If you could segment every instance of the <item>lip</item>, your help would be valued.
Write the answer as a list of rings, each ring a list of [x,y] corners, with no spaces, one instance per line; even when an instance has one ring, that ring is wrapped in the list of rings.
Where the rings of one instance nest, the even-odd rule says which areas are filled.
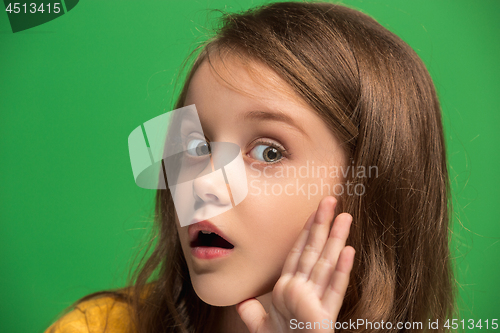
[[[196,223],[192,224],[188,227],[189,242],[191,243],[196,239],[198,232],[203,231],[207,231],[215,233],[226,240],[228,242],[234,245],[234,244],[222,231],[209,221],[207,220],[203,220]]]
[[[232,253],[234,250],[234,244],[222,231],[209,221],[204,220],[202,221],[196,222],[188,227],[189,243],[193,257],[200,259],[213,259],[225,257]],[[220,236],[233,245],[233,248],[230,249],[218,247],[202,246],[191,246],[198,236],[199,231],[207,231],[212,232]]]
[[[191,254],[195,257],[199,259],[214,259],[224,257],[229,255],[234,249],[229,249],[210,247],[192,247],[191,250]]]
[[[234,249],[234,247],[230,249],[226,248],[215,247],[199,246],[191,247],[191,244],[196,240],[197,236],[200,231],[207,231],[215,233],[226,240],[228,242],[234,245],[231,241],[223,232],[210,222],[206,220],[204,220],[190,225],[188,228],[189,241],[191,249],[191,254],[195,257],[199,259],[212,259],[221,258],[229,255]]]

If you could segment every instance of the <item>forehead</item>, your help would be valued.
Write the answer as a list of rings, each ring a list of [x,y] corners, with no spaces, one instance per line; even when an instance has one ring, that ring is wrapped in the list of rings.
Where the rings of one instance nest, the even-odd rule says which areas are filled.
[[[233,103],[236,97],[247,102],[255,102],[271,107],[277,108],[290,106],[289,104],[299,105],[303,108],[310,108],[306,102],[301,98],[297,94],[279,75],[266,65],[260,62],[236,56],[231,56],[227,55],[223,57],[210,56],[210,59],[205,59],[196,71],[189,85],[186,98],[185,105],[200,103],[204,100],[225,96],[227,100]],[[261,108],[264,105],[257,105]]]

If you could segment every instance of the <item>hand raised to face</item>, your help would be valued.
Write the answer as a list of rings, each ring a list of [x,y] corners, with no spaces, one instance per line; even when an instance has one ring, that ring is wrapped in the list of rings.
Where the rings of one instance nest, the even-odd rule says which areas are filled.
[[[352,219],[351,215],[344,213],[337,215],[331,229],[329,223],[333,220],[336,201],[333,197],[325,197],[320,203],[317,210],[312,213],[287,258],[281,276],[273,289],[271,310],[267,314],[260,302],[253,298],[240,303],[237,307],[237,311],[251,333],[280,332],[298,332],[290,327],[291,320],[298,322],[335,322],[341,307],[348,284],[355,253],[353,248],[345,245]],[[328,332],[323,327],[315,330],[307,330],[307,332]]]

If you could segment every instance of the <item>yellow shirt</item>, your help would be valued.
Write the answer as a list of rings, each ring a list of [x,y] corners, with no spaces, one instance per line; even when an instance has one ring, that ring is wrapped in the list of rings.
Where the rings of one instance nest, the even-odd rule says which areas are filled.
[[[44,333],[103,333],[101,332],[123,333],[128,332],[130,321],[130,316],[128,310],[128,306],[126,303],[117,301],[111,297],[107,296],[85,301],[76,306],[75,309],[68,313],[58,320],[47,329]]]

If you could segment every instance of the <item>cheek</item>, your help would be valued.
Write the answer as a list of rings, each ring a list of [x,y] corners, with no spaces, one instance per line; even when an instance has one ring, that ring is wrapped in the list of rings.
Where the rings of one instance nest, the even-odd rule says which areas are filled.
[[[248,178],[254,181],[254,185],[259,187],[262,192],[258,195],[252,195],[252,189],[249,187],[249,196],[240,204],[241,216],[245,222],[244,228],[249,240],[248,245],[252,250],[251,259],[253,263],[265,265],[268,271],[274,276],[276,272],[280,273],[287,256],[297,239],[311,213],[316,210],[321,199],[330,193],[308,193],[309,185],[322,179],[313,179],[306,177],[289,178],[285,177],[267,178],[262,174],[259,178]],[[272,193],[273,186],[276,192],[282,188],[282,192],[279,196]],[[335,183],[332,179],[324,179],[324,182]],[[297,186],[305,192],[297,191]]]
[[[245,232],[248,236],[248,243],[254,251],[254,260],[264,262],[267,264],[276,266],[280,269],[303,227],[312,211],[310,205],[311,203],[298,196],[283,196],[251,196],[247,197],[245,204],[241,204],[243,209],[242,215],[246,217]]]
[[[316,209],[321,199],[326,196],[333,195],[336,188],[334,185],[340,180],[335,177],[331,178],[327,170],[329,166],[318,163],[315,164],[313,159],[311,162],[280,165],[272,167],[257,167],[253,165],[247,170],[248,186],[248,197],[265,197],[260,207],[269,214],[273,208],[269,205],[274,205],[274,210],[278,210],[281,214],[293,217],[302,217],[304,222],[312,211]]]

